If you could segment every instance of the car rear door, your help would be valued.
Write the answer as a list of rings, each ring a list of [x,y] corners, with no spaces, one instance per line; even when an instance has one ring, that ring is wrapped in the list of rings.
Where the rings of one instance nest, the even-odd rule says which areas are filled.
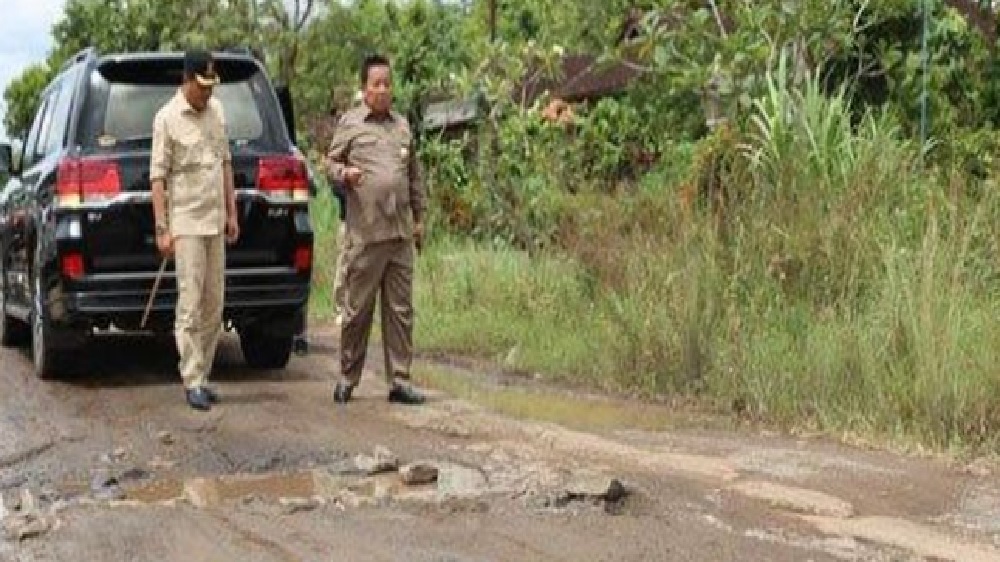
[[[108,59],[96,63],[87,97],[87,106],[78,132],[80,152],[64,163],[60,194],[80,212],[86,271],[90,274],[122,274],[155,270],[160,261],[155,246],[152,208],[150,202],[149,164],[153,118],[158,110],[176,93],[181,80],[181,58],[145,56],[134,59]],[[231,270],[249,269],[298,271],[311,268],[311,230],[308,226],[308,178],[305,162],[294,151],[284,127],[273,89],[259,65],[250,58],[217,58],[216,67],[223,81],[213,92],[224,108],[233,161],[241,235],[239,242],[227,250],[227,267]]]

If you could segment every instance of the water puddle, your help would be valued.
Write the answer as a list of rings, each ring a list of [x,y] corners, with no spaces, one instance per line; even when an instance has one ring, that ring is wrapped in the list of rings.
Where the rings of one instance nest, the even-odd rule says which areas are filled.
[[[562,390],[546,388],[540,385],[530,387],[503,385],[489,379],[475,378],[468,374],[445,368],[422,369],[418,374],[420,381],[455,398],[467,401],[506,416],[534,421],[555,423],[573,429],[586,431],[619,430],[661,431],[691,427],[729,427],[730,422],[721,417],[692,411],[685,411],[684,407],[591,395],[573,394]]]
[[[307,472],[273,473],[254,475],[229,475],[214,477],[201,477],[182,480],[159,480],[126,491],[126,499],[146,503],[158,503],[174,500],[185,499],[200,507],[216,505],[227,501],[253,497],[268,501],[277,501],[283,498],[311,498],[333,490],[323,490],[317,483],[317,473],[312,471]]]
[[[262,501],[268,503],[284,503],[295,500],[306,500],[319,502],[338,501],[355,507],[390,499],[422,501],[435,501],[447,496],[478,495],[485,492],[485,481],[468,478],[469,469],[442,463],[440,477],[437,481],[424,484],[404,482],[401,474],[394,471],[371,475],[357,474],[344,474],[322,468],[303,471],[279,473],[226,475],[180,479],[158,479],[131,486],[123,486],[123,496],[119,499],[129,503],[152,505],[185,501],[199,508],[213,507],[232,501]],[[60,487],[64,497],[86,497],[100,501],[97,493],[88,493],[82,485],[68,484]]]

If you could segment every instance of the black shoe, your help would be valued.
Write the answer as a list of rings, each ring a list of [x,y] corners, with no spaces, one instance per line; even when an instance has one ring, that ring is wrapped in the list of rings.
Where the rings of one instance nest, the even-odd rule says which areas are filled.
[[[425,403],[425,397],[408,385],[394,384],[388,395],[389,402],[411,405],[417,405]]]
[[[336,385],[334,392],[334,399],[336,403],[344,404],[350,400],[354,387],[341,382]]]
[[[196,388],[194,389],[186,389],[186,398],[189,406],[194,409],[202,411],[208,411],[211,407],[211,402],[207,394],[203,388]]]
[[[308,355],[309,351],[309,344],[308,340],[304,337],[300,336],[296,336],[293,341],[293,350],[297,356],[304,356]]]
[[[217,404],[221,401],[220,396],[213,388],[207,386],[203,386],[199,389],[204,393],[211,404]]]

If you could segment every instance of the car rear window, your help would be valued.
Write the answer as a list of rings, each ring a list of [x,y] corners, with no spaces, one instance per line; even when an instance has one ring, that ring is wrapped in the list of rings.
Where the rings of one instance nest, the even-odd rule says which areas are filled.
[[[177,85],[120,83],[111,83],[108,94],[108,103],[102,130],[106,142],[124,142],[149,139],[152,135],[153,122],[155,115],[178,91]],[[225,114],[228,138],[233,141],[251,141],[259,139],[264,131],[263,120],[255,100],[254,92],[249,81],[222,83],[214,89],[214,97],[221,102]]]

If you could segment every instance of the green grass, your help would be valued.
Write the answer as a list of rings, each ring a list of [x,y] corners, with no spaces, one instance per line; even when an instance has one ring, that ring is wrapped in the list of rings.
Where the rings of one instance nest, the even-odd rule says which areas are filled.
[[[310,201],[310,216],[314,232],[314,265],[309,307],[310,318],[319,321],[331,320],[335,314],[332,296],[332,291],[337,255],[337,231],[340,223],[337,202],[324,182],[320,187],[316,197]]]

